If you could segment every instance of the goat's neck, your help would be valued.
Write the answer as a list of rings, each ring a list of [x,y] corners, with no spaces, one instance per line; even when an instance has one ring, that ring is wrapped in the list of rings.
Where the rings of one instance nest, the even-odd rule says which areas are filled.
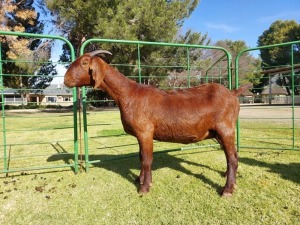
[[[112,67],[109,66],[106,71],[104,79],[101,85],[101,88],[106,92],[115,100],[118,105],[122,102],[123,99],[128,99],[126,98],[132,90],[136,87],[137,83],[131,80]]]

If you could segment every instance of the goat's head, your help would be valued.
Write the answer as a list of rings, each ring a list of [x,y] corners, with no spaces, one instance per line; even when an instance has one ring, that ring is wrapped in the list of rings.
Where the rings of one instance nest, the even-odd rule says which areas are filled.
[[[64,84],[68,87],[73,87],[92,86],[95,88],[99,88],[104,78],[107,65],[102,59],[96,56],[96,55],[104,53],[105,54],[111,54],[110,52],[103,50],[98,50],[85,54],[78,58],[71,64],[66,73],[64,77]]]

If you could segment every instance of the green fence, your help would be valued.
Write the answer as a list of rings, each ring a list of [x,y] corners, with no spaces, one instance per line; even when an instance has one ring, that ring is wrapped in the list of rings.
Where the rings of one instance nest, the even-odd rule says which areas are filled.
[[[96,91],[84,86],[80,91],[75,88],[69,91],[69,96],[59,96],[72,101],[69,108],[66,102],[59,102],[53,92],[65,86],[48,87],[44,89],[21,86],[3,86],[4,79],[8,76],[12,76],[21,81],[38,77],[47,77],[48,73],[25,73],[21,71],[3,72],[10,63],[15,63],[38,66],[49,65],[67,66],[57,59],[49,61],[24,59],[8,60],[0,52],[0,71],[1,105],[2,119],[0,123],[2,134],[0,138],[1,153],[0,158],[1,167],[0,173],[19,172],[34,170],[72,168],[77,172],[79,165],[85,164],[87,171],[91,164],[109,160],[115,160],[126,157],[137,156],[138,152],[138,145],[136,139],[127,135],[123,130],[118,109],[107,95],[103,95],[102,99],[95,100],[88,95]],[[230,89],[239,87],[239,77],[244,69],[239,67],[240,59],[246,52],[256,51],[263,48],[291,47],[291,58],[290,65],[286,65],[281,68],[265,68],[260,73],[269,74],[270,80],[280,72],[281,76],[290,78],[291,82],[289,86],[292,94],[288,96],[270,96],[266,98],[259,95],[245,97],[246,103],[241,105],[240,118],[237,125],[237,149],[246,148],[279,149],[300,149],[300,112],[298,98],[295,94],[300,84],[300,66],[294,64],[293,46],[300,42],[294,42],[248,49],[239,53],[235,61],[235,70],[232,74],[232,60],[229,52],[220,47],[167,43],[98,39],[91,39],[84,42],[80,50],[80,55],[87,51],[98,48],[110,50],[114,53],[111,64],[127,76],[137,82],[151,85],[164,89],[187,88],[204,83],[215,82],[221,83]],[[71,54],[70,64],[75,58],[74,48],[69,41],[59,36],[19,33],[4,31],[0,31],[2,37],[13,36],[52,43],[57,41],[68,46]],[[154,142],[155,152],[159,153],[194,148],[214,147],[219,148],[219,144],[212,140],[206,140],[199,143],[187,145],[171,143]],[[128,62],[124,62],[123,52],[129,52]],[[201,54],[201,60],[195,60],[194,56]],[[258,137],[256,133],[262,130],[264,135]],[[65,72],[60,72],[57,77],[63,78]],[[154,57],[157,50],[162,58]],[[101,104],[106,107],[94,107]],[[174,53],[170,60],[170,52]],[[148,52],[153,52],[150,57]]]
[[[96,43],[98,48],[111,49],[117,49],[117,52],[123,52],[122,48],[130,49],[132,53],[136,54],[136,61],[132,62],[112,62],[112,66],[116,67],[128,77],[140,83],[144,83],[158,87],[162,89],[168,89],[185,88],[198,85],[203,83],[214,82],[222,83],[230,89],[232,88],[231,69],[231,54],[223,48],[214,46],[207,46],[167,43],[159,43],[135,41],[96,39],[90,39],[83,43],[80,52],[81,56],[90,46],[95,47]],[[95,103],[95,101],[87,101],[86,93],[93,90],[84,87],[82,91],[83,97],[83,108],[85,160],[87,170],[90,164],[113,159],[120,157],[125,157],[121,151],[138,155],[138,145],[136,140],[127,136],[123,131],[119,115],[119,112],[91,111],[87,113],[87,109],[90,105]],[[174,151],[192,148],[212,147],[220,145],[212,140],[209,140],[195,144],[185,145],[154,142],[155,153],[159,153],[167,151]],[[163,56],[157,60],[148,58],[148,53],[150,48],[158,49]],[[203,55],[202,59],[202,63],[192,61],[191,58],[194,52]],[[172,59],[166,58],[165,52],[174,52]],[[101,117],[104,116],[114,118],[109,121],[103,121]],[[106,146],[99,146],[100,143]],[[130,70],[127,68],[135,68]],[[130,71],[129,75],[126,71]],[[153,72],[156,76],[152,76]]]
[[[28,83],[33,85],[41,80],[49,77],[47,73],[49,66],[64,67],[58,60],[53,59],[46,61],[42,60],[43,56],[36,53],[33,59],[26,55],[15,60],[7,59],[6,55],[1,55],[3,46],[0,42],[0,67],[1,109],[2,119],[0,123],[1,130],[0,145],[0,161],[1,165],[0,172],[4,174],[10,172],[22,172],[30,170],[56,169],[70,167],[78,172],[78,150],[76,89],[72,90],[67,89],[61,84],[51,85],[45,89],[36,85],[33,89]],[[71,53],[71,60],[73,61],[75,57],[73,47],[69,41],[59,36],[45,35],[0,31],[0,37],[8,39],[14,38],[19,40],[24,39],[30,43],[39,42],[44,46],[57,44],[58,45],[67,44]],[[5,79],[12,76],[15,81],[9,83],[4,86]],[[58,73],[55,79],[63,79],[64,73]],[[17,70],[10,70],[16,63],[20,69]],[[68,111],[67,105],[71,105]],[[72,159],[68,158],[71,153]]]
[[[242,106],[240,117],[238,122],[237,143],[238,149],[243,148],[268,149],[287,149],[300,150],[300,97],[299,93],[300,87],[300,65],[295,63],[295,57],[293,49],[300,44],[300,40],[294,42],[284,43],[247,49],[239,53],[235,61],[235,80],[236,86],[238,86],[240,74],[244,69],[239,66],[241,57],[246,53],[266,49],[277,51],[285,50],[290,57],[289,62],[281,66],[276,66],[276,68],[265,66],[262,71],[258,71],[266,78],[268,84],[264,87],[253,89],[257,94],[253,96],[248,96],[248,100],[251,99],[250,104]],[[264,135],[256,136],[257,130]],[[281,85],[276,85],[280,81],[285,84]]]

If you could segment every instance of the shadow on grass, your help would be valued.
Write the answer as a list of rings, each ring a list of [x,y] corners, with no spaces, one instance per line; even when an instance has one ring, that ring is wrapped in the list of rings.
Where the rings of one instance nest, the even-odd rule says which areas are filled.
[[[132,170],[140,170],[140,165],[139,158],[137,153],[131,153],[129,154],[125,154],[120,156],[104,154],[102,155],[90,155],[89,160],[90,162],[94,161],[93,166],[96,167],[102,168],[120,175],[125,179],[134,184],[138,190],[139,185],[135,182],[138,175],[132,172]],[[152,167],[152,171],[158,170],[164,168],[169,168],[173,170],[181,172],[185,174],[193,176],[196,178],[209,185],[216,190],[217,193],[221,194],[224,186],[221,186],[217,183],[213,181],[208,177],[202,174],[198,174],[194,173],[181,165],[186,164],[204,168],[215,172],[223,176],[225,171],[220,171],[213,168],[209,166],[198,163],[193,162],[168,154],[168,152],[158,152],[154,154],[154,159]],[[70,161],[68,160],[74,156],[70,154],[68,155],[54,155],[49,157],[47,161],[54,161],[59,160]],[[201,152],[197,152],[197,154],[205,153],[201,150]],[[153,178],[153,179],[155,183],[155,178]],[[224,185],[225,183],[225,177],[224,179]]]
[[[289,180],[296,183],[300,183],[299,168],[300,170],[300,163],[291,163],[287,164],[277,163],[269,163],[257,160],[257,159],[241,157],[239,160],[240,163],[243,163],[251,166],[255,166],[267,168],[269,172],[275,173],[280,175],[283,179],[288,180]]]

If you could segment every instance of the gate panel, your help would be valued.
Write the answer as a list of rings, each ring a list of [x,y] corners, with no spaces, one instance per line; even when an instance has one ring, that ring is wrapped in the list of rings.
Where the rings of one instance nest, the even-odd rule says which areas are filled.
[[[1,109],[2,119],[0,123],[1,130],[0,145],[1,150],[0,161],[1,166],[0,173],[21,172],[33,170],[54,169],[70,167],[77,171],[78,169],[77,148],[78,144],[77,135],[77,117],[76,90],[70,90],[62,85],[65,65],[59,62],[58,56],[54,57],[47,61],[43,61],[43,55],[35,55],[32,59],[28,56],[22,57],[16,54],[16,59],[11,59],[2,54],[0,57],[0,77],[1,99]],[[45,35],[4,31],[0,31],[0,35],[4,38],[9,38],[14,37],[16,43],[25,38],[30,43],[40,41],[44,46],[51,45],[61,45],[65,44],[70,48],[72,62],[75,57],[73,48],[69,41],[59,36]],[[42,88],[34,85],[41,80],[49,77],[47,73],[53,71],[48,66],[55,66],[58,73],[55,77],[56,83],[52,83],[48,88]],[[10,86],[9,84],[4,86],[4,81],[7,77],[11,77],[17,81]],[[11,71],[8,67],[15,68],[14,65],[19,65],[19,70]]]
[[[253,100],[247,104],[242,105],[241,109],[240,118],[238,123],[237,142],[238,148],[274,149],[289,149],[300,150],[300,97],[299,93],[300,87],[300,65],[295,63],[295,59],[293,49],[295,45],[300,43],[300,41],[296,41],[294,42],[284,43],[247,49],[239,53],[235,62],[235,67],[237,76],[235,81],[238,87],[239,79],[239,73],[243,68],[239,68],[239,61],[241,56],[245,53],[262,49],[289,48],[290,50],[290,61],[288,65],[279,65],[276,67],[269,67],[265,66],[260,73],[268,79],[268,85],[260,88],[254,88],[253,91],[257,93],[253,96],[247,96]],[[280,85],[279,79],[286,81],[285,85]],[[258,136],[255,134],[259,131],[262,135]]]
[[[216,82],[221,83],[231,89],[232,85],[231,78],[231,56],[225,49],[214,46],[206,46],[166,43],[116,40],[98,39],[90,39],[83,43],[80,52],[81,55],[89,49],[102,49],[115,51],[111,65],[116,68],[128,77],[140,83],[151,85],[163,89],[171,89],[186,88],[209,82]],[[86,170],[90,164],[118,158],[138,154],[138,145],[136,139],[127,135],[123,130],[118,109],[113,102],[107,95],[101,100],[87,100],[87,95],[94,90],[87,88],[82,88],[83,114],[84,128],[85,156]],[[213,139],[195,144],[185,145],[170,143],[154,142],[154,148],[156,153],[167,151],[175,151],[192,148],[213,147],[220,147]],[[126,52],[132,56],[124,61],[124,57],[120,58],[118,54],[125,54],[122,52]],[[95,104],[107,104],[104,110],[96,107]],[[193,60],[196,54],[201,54],[201,60]],[[134,62],[129,59],[135,58]],[[151,57],[148,56],[151,51]]]

